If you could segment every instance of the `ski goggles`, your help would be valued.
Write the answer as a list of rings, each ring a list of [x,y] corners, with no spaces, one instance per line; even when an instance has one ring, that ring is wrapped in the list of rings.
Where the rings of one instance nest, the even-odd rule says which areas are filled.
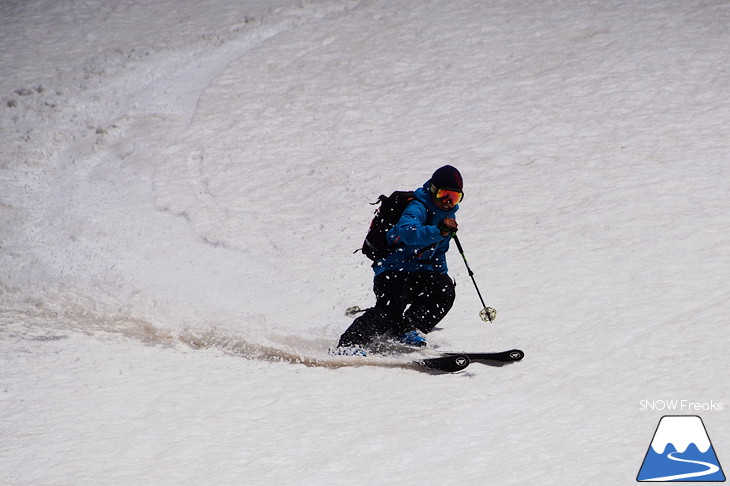
[[[457,204],[463,199],[463,192],[449,189],[436,189],[435,194],[435,198],[443,201],[447,200],[451,202],[451,204],[455,206]]]

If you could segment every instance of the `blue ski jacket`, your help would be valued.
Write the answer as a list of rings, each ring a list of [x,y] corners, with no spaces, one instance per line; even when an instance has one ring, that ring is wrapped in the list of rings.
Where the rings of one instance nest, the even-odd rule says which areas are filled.
[[[387,241],[392,245],[401,245],[395,252],[375,262],[373,268],[376,276],[386,271],[398,271],[411,272],[434,271],[440,273],[447,273],[448,269],[445,255],[449,248],[451,235],[443,237],[437,225],[445,218],[454,218],[459,205],[448,211],[441,210],[434,203],[429,190],[430,180],[414,191],[415,199],[407,207],[399,220],[386,234]]]

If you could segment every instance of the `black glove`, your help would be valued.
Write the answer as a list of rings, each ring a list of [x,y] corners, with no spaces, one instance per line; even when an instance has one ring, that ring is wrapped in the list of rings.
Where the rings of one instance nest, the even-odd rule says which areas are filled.
[[[438,227],[441,232],[441,235],[445,237],[452,233],[456,233],[458,229],[458,224],[454,218],[446,218],[439,222]]]

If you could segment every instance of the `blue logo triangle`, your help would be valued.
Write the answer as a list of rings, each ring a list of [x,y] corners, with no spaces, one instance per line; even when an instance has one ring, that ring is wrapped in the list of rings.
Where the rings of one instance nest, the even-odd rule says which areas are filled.
[[[683,482],[699,481],[704,482],[722,482],[726,479],[706,430],[704,424],[699,416],[664,416],[660,420],[637,477],[637,482],[668,482],[672,481]]]

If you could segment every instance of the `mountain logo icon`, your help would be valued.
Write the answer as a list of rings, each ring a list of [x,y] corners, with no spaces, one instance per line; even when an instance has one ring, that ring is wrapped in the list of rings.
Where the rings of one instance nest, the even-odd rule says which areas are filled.
[[[671,481],[684,482],[696,481],[709,482],[724,482],[726,479],[702,420],[699,416],[664,416],[660,420],[637,477],[637,482],[667,482]]]

